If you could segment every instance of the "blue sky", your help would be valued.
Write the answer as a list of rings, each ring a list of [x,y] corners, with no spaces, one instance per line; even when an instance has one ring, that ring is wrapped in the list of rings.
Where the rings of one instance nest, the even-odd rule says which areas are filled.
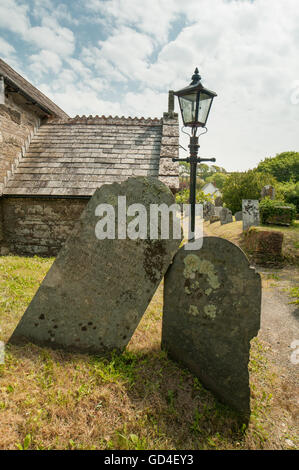
[[[208,123],[209,132],[201,138],[201,155],[217,157],[217,164],[231,170],[242,170],[254,167],[262,159],[285,150],[299,150],[298,118],[299,120],[299,0],[115,0],[64,1],[54,0],[0,0],[0,56],[32,83],[72,116],[86,114],[160,117],[167,108],[168,89],[178,89],[188,84],[195,67],[199,67],[203,84],[217,93]],[[187,137],[182,134],[181,143],[185,148],[188,144]]]

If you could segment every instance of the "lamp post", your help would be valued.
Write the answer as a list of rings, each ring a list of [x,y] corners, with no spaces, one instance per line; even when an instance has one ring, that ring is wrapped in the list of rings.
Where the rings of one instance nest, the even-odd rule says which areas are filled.
[[[212,104],[213,100],[217,95],[216,93],[205,88],[202,84],[198,69],[197,67],[192,77],[190,85],[174,93],[175,96],[178,96],[180,108],[184,126],[191,127],[191,132],[189,148],[190,150],[190,157],[185,159],[173,158],[173,161],[185,161],[190,163],[190,196],[189,201],[191,208],[191,231],[194,235],[195,227],[195,215],[196,193],[196,174],[197,164],[206,161],[216,162],[216,158],[202,158],[197,156],[199,147],[198,141],[197,130],[199,127],[206,128],[206,124]]]

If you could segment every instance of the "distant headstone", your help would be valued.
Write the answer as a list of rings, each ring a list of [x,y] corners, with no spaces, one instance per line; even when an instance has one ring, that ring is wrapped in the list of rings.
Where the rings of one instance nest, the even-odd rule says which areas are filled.
[[[250,395],[248,367],[250,346],[250,340],[257,335],[260,325],[261,297],[261,276],[251,267],[245,255],[241,249],[227,240],[215,237],[204,237],[202,249],[191,251],[181,248],[175,257],[173,263],[166,273],[164,287],[164,303],[162,337],[162,346],[171,357],[190,369],[220,400],[248,416],[250,410]]]
[[[263,187],[261,191],[261,197],[262,199],[266,197],[268,197],[273,200],[275,199],[275,189],[274,187],[270,185],[267,185]]]
[[[239,212],[236,212],[234,218],[235,216],[235,221],[242,221],[242,211],[237,211]]]
[[[218,218],[219,216],[219,221],[220,219],[220,214],[223,208],[221,207],[223,206],[218,206],[216,207],[215,205],[215,214]]]
[[[221,196],[217,196],[215,199],[214,203],[216,207],[220,207],[223,206],[223,201]]]
[[[203,205],[203,217],[205,221],[209,221],[211,217],[211,216],[215,215],[215,207],[211,202],[205,201]]]
[[[180,244],[180,239],[168,240],[159,238],[155,240],[138,238],[134,240],[127,237],[125,230],[124,239],[114,238],[98,239],[95,234],[95,229],[100,220],[98,211],[99,204],[109,204],[115,211],[116,238],[118,226],[125,227],[121,219],[125,216],[128,206],[136,203],[143,204],[146,209],[148,218],[150,204],[164,204],[168,206],[174,203],[174,198],[170,190],[156,178],[131,178],[120,184],[109,184],[97,189],[87,205],[72,233],[63,247],[32,301],[10,339],[11,343],[31,342],[56,348],[104,355],[114,350],[121,351],[125,348],[131,337]],[[119,204],[118,196],[126,196],[125,210],[118,214]],[[135,220],[131,213],[130,224]],[[146,229],[148,236],[150,223]]]
[[[259,211],[259,201],[257,200],[242,200],[242,212],[243,228],[243,232],[252,226],[257,226],[260,224]]]
[[[219,214],[221,225],[227,224],[233,222],[232,213],[228,208],[225,208],[223,207]]]

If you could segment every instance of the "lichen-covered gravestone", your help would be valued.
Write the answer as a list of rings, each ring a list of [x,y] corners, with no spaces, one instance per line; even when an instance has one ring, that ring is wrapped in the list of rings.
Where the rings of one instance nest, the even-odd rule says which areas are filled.
[[[179,246],[180,239],[169,240],[131,239],[126,236],[124,219],[128,205],[142,203],[147,211],[148,222],[150,205],[164,203],[168,206],[174,203],[174,198],[169,188],[155,178],[141,178],[131,178],[120,184],[105,185],[96,191],[73,230],[10,339],[12,343],[31,341],[40,345],[46,345],[71,351],[78,351],[102,354],[109,353],[113,350],[122,351],[129,341]],[[109,204],[115,211],[116,239],[97,239],[95,232],[96,226],[100,219],[96,214],[100,204]],[[118,214],[120,196],[126,196],[126,205]],[[117,226],[121,226],[121,239],[118,238]],[[130,214],[129,223],[134,223],[134,217]],[[149,223],[147,223],[147,235],[149,235]]]
[[[252,226],[257,226],[260,224],[259,209],[259,201],[257,200],[242,200],[242,212],[243,228],[243,232]]]
[[[184,365],[197,375],[203,384],[213,392],[223,402],[246,415],[250,413],[250,395],[248,367],[250,346],[250,340],[257,335],[260,325],[261,297],[261,282],[259,274],[250,266],[246,256],[239,247],[224,239],[213,237],[204,237],[202,250],[186,250],[182,246],[165,276],[164,293],[164,304],[162,338],[162,347],[167,350],[170,356]]]

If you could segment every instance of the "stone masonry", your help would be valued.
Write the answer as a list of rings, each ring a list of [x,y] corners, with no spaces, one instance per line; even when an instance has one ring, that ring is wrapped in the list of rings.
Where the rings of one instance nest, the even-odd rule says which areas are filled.
[[[8,251],[12,253],[19,254],[46,256],[56,256],[73,229],[75,223],[79,218],[89,199],[55,198],[22,198],[3,198],[0,207],[0,211],[2,207],[2,221],[5,228],[5,241],[3,240],[4,234],[2,234],[3,254]],[[0,244],[1,242],[1,231],[0,233]]]

